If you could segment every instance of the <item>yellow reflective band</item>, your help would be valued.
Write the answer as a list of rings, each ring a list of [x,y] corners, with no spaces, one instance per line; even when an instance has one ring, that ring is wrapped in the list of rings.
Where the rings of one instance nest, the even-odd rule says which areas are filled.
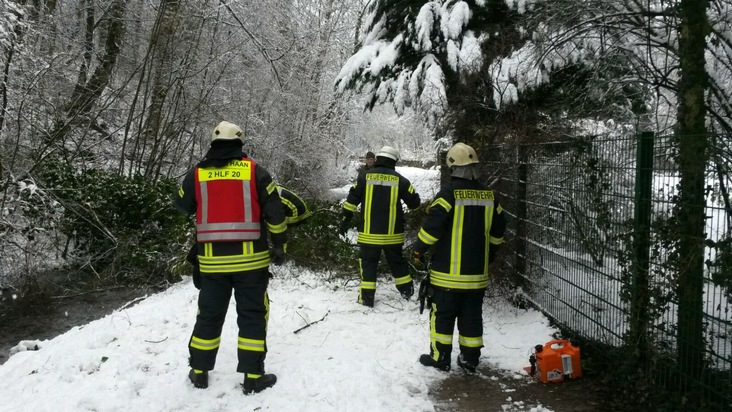
[[[179,197],[183,197],[185,192],[184,191],[182,187],[179,187],[178,193]]]
[[[252,379],[257,379],[261,377],[263,375],[258,374],[248,373],[247,372],[246,377]]]
[[[276,185],[274,182],[270,182],[267,187],[266,190],[268,194],[272,194],[276,189]]]
[[[198,168],[198,176],[199,182],[202,182],[218,180],[251,180],[251,163],[247,161],[237,160],[233,160],[225,166],[220,168]]]
[[[418,234],[418,238],[424,243],[428,245],[433,245],[439,240],[428,233],[422,228],[419,232]]]
[[[268,230],[272,233],[276,234],[285,232],[287,229],[287,224],[285,220],[281,223],[276,225],[270,224],[268,221],[267,226]]]
[[[494,245],[499,245],[503,243],[504,241],[503,237],[499,238],[494,237],[490,237],[490,243]]]
[[[283,197],[281,197],[281,200],[284,206],[289,210],[291,214],[290,217],[297,217],[298,213],[296,205],[291,202],[290,200]]]
[[[200,269],[201,273],[227,273],[249,271],[266,268],[269,267],[270,259],[268,259],[256,262],[249,263],[245,263],[226,265],[207,265],[201,264]]]
[[[411,282],[412,280],[411,276],[409,274],[403,277],[395,278],[395,285],[401,285],[406,284]]]
[[[408,188],[408,193],[410,193],[410,194],[415,192],[415,190],[412,184],[410,184]]]
[[[431,332],[430,337],[430,339],[446,345],[452,345],[452,341],[453,339],[452,335],[440,334],[441,333]]]
[[[357,207],[358,206],[347,202],[346,201],[343,205],[343,209],[348,210],[346,211],[354,212],[356,209]]]
[[[265,251],[253,253],[245,253],[251,251],[251,242],[244,242],[243,244],[244,254],[238,255],[210,256],[205,256],[199,257],[199,263],[203,265],[216,265],[220,264],[243,263],[255,262],[269,257],[269,252]]]
[[[449,213],[452,208],[451,204],[444,199],[442,198],[438,198],[434,200],[430,206],[431,207],[439,206],[443,208],[445,211]]]
[[[399,200],[398,193],[398,186],[391,187],[390,196],[389,218],[388,225],[388,234],[394,234],[396,226],[396,213],[398,205]]]
[[[362,289],[375,290],[376,288],[376,282],[372,282],[362,281],[361,282],[360,288]]]
[[[363,208],[363,215],[364,221],[363,228],[363,232],[370,233],[371,229],[371,219],[373,196],[373,192],[374,186],[367,183],[365,190],[365,197],[362,208]]]
[[[248,351],[261,352],[265,352],[265,341],[263,340],[251,339],[239,337],[238,340],[238,349]]]
[[[483,340],[482,336],[478,337],[464,337],[466,336],[459,335],[458,337],[458,341],[461,346],[476,348],[480,348],[483,347]]]
[[[462,231],[464,223],[465,207],[463,206],[456,206],[453,217],[452,234],[450,253],[450,274],[459,274],[461,269],[462,243]]]
[[[301,215],[299,215],[291,217],[286,217],[286,223],[289,225],[297,223],[305,219],[310,216],[311,216],[312,212],[311,213],[309,210],[307,211]]]
[[[214,350],[218,348],[220,344],[221,336],[213,339],[202,339],[195,336],[192,336],[190,344],[190,347],[201,350]]]
[[[475,289],[487,288],[489,278],[488,274],[470,275],[453,275],[432,270],[430,272],[430,283],[436,286],[445,288],[466,290]]]
[[[396,234],[371,234],[359,232],[357,240],[359,244],[360,243],[378,245],[403,244],[405,237],[404,233]]]

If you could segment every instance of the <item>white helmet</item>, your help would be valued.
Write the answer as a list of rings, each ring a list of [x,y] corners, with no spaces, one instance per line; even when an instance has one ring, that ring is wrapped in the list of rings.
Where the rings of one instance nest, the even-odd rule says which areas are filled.
[[[399,151],[396,149],[390,146],[383,146],[380,150],[376,155],[378,157],[384,157],[389,158],[393,160],[398,161],[400,156],[399,155]]]
[[[459,166],[465,166],[471,164],[475,164],[479,163],[477,155],[474,149],[470,146],[460,142],[458,142],[448,150],[446,157],[446,162],[448,167]]]
[[[242,130],[239,126],[232,123],[225,121],[221,121],[215,128],[212,133],[212,141],[223,140],[234,140],[239,139],[243,144],[244,134]]]

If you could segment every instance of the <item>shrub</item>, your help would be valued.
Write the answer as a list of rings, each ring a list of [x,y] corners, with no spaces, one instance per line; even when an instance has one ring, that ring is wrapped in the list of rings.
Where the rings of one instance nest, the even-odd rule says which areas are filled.
[[[42,174],[46,185],[64,207],[60,230],[66,235],[67,241],[62,253],[71,269],[77,270],[80,275],[89,275],[96,283],[132,286],[151,285],[177,280],[181,277],[172,270],[184,256],[182,243],[191,229],[190,220],[176,211],[172,205],[171,196],[177,189],[176,183],[169,179],[151,180],[139,175],[128,177],[97,169],[89,169],[75,174],[61,162],[47,162]]]

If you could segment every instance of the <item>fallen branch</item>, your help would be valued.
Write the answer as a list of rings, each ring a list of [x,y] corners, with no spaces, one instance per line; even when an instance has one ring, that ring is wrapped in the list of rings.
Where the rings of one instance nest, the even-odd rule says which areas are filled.
[[[313,322],[308,323],[304,326],[294,331],[293,333],[296,334],[304,329],[308,328],[308,327],[321,321],[325,319],[329,313],[329,310],[322,318]]]

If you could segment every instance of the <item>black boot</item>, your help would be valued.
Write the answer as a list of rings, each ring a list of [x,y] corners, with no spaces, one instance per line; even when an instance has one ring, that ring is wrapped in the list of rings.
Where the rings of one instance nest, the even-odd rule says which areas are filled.
[[[195,388],[204,389],[208,387],[208,371],[199,371],[191,369],[188,376],[190,380],[193,384]]]
[[[407,284],[401,285],[397,288],[399,291],[401,295],[405,300],[409,300],[414,293],[414,287],[412,282],[411,282]]]
[[[467,374],[474,374],[476,373],[477,363],[475,365],[474,363],[465,361],[463,357],[463,353],[458,356],[457,362],[458,366]]]
[[[360,293],[357,302],[365,306],[374,308],[374,296],[373,294],[365,293]]]
[[[250,374],[245,374],[243,385],[243,390],[244,394],[258,393],[262,391],[275,385],[277,379],[274,374],[264,374],[256,378],[249,377]]]
[[[451,366],[449,361],[445,360],[439,361],[435,361],[431,355],[427,354],[422,354],[419,359],[419,361],[422,365],[436,368],[443,371],[450,371]]]

